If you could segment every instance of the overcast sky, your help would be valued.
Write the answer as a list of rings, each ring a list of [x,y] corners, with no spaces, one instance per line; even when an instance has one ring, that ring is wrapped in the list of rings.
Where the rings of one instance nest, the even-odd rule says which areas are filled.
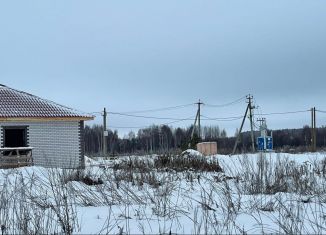
[[[19,1],[0,1],[0,73],[1,83],[86,112],[99,112],[105,107],[110,111],[122,112],[166,107],[192,103],[199,99],[208,104],[222,104],[230,102],[251,93],[261,109],[254,111],[264,113],[305,110],[314,106],[321,110],[326,110],[325,96],[326,84],[326,0],[256,0],[223,1],[187,0],[123,0],[109,1],[59,0]],[[268,126],[273,129],[286,128],[298,128],[310,123],[310,113],[266,116]],[[236,105],[222,108],[203,107],[202,114],[211,117],[225,117],[243,115],[246,105],[244,101]],[[129,127],[164,123],[168,120],[153,120],[109,115],[108,121],[111,126]],[[176,111],[145,113],[141,115],[180,118],[195,116],[196,106],[190,106]],[[231,122],[203,121],[203,125],[217,125],[227,129],[228,135],[233,135],[241,120]],[[326,114],[317,113],[317,126],[326,125]],[[185,121],[174,125],[188,126],[192,121]],[[127,133],[130,129],[121,129],[120,133]]]

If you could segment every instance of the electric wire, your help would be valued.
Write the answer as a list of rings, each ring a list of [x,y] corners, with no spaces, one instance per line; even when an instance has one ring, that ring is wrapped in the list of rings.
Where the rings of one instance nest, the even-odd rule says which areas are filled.
[[[108,114],[131,117],[147,119],[162,120],[182,121],[187,120],[193,121],[196,119],[192,117],[188,118],[181,118],[165,117],[147,116],[139,115],[135,115],[122,113],[112,112],[108,112]],[[201,119],[204,120],[221,120],[219,121],[228,120],[235,120],[239,119],[243,117],[243,114],[242,116],[238,115],[240,116],[221,117],[208,117],[204,115],[200,115],[205,118]]]
[[[243,118],[243,116],[223,117],[213,117],[215,118],[204,116],[206,115],[202,115],[200,116],[205,118],[201,119],[202,120],[210,120],[225,121],[231,121],[238,120],[242,118]]]
[[[135,115],[122,113],[112,112],[108,112],[109,114],[123,116],[131,117],[148,119],[159,120],[170,120],[172,121],[166,124],[170,124],[175,123],[182,121],[186,121],[186,120],[190,121],[194,121],[196,119],[192,117],[192,116],[188,118],[181,118],[163,117],[147,116],[139,115]],[[201,115],[202,119],[200,120],[207,121],[234,121],[243,118],[242,114],[238,116],[222,117],[210,117],[203,115]],[[253,115],[260,116],[279,115],[293,114],[300,113],[308,112],[310,110],[301,110],[297,111],[280,112],[268,113],[261,113],[255,114]],[[114,127],[117,128],[140,128],[138,127]]]
[[[164,123],[158,125],[168,125],[184,121],[193,121],[197,119],[192,116],[185,118],[162,117],[141,115],[134,115],[140,113],[147,113],[152,112],[165,111],[179,109],[195,105],[197,103],[190,103],[192,104],[187,104],[167,107],[152,109],[134,111],[122,112],[107,112],[108,114],[122,116],[137,118],[149,119],[156,120],[170,120],[170,122]],[[254,98],[254,107],[259,112],[252,115],[258,116],[281,115],[293,114],[300,113],[310,112],[310,110],[303,110],[282,112],[262,113],[261,108],[257,105],[257,101]],[[206,121],[235,121],[243,118],[243,115],[226,117],[209,117],[201,114],[201,120]],[[215,108],[228,106],[233,105],[239,103],[244,100],[248,96],[244,96],[240,98],[228,103],[222,104],[204,104],[205,107],[210,107]],[[113,126],[109,125],[108,128],[125,129],[140,129],[149,127],[149,125],[145,126]],[[102,116],[104,112],[90,112],[89,114],[97,116],[101,115]],[[253,126],[258,129],[258,123],[254,121]],[[326,111],[320,110],[315,111],[322,113],[326,113]]]
[[[91,115],[95,115],[96,117],[100,115],[103,115],[103,112],[91,112],[87,114]]]
[[[292,114],[301,113],[310,112],[310,110],[298,110],[300,111],[295,111],[279,112],[267,113],[255,114],[258,116],[262,116],[277,115],[281,115]]]
[[[321,110],[317,110],[316,108],[316,112],[325,113],[326,113],[326,111]]]
[[[142,129],[150,127],[148,126],[114,126],[111,125],[107,126],[107,128],[112,129]]]
[[[123,129],[142,129],[150,127],[152,125],[142,126],[128,126],[130,127],[122,126],[124,127],[118,126],[113,126],[109,125],[108,128]],[[193,115],[192,116],[182,119],[178,120],[165,123],[159,124],[159,126],[168,125],[184,121],[189,120],[194,120]]]
[[[108,114],[123,116],[139,118],[149,119],[160,120],[166,120],[181,121],[185,120],[184,118],[180,118],[164,117],[147,116],[140,115],[136,115],[123,113],[113,112],[108,112]],[[189,120],[196,120],[194,119],[186,119]]]
[[[259,124],[258,122],[254,121],[253,120],[253,125],[255,129],[255,130],[259,130],[260,129]]]
[[[194,103],[189,103],[191,104],[186,104],[174,106],[160,108],[154,109],[140,110],[132,111],[116,112],[117,113],[126,114],[130,114],[145,113],[154,112],[170,110],[181,109],[186,107],[193,106],[196,104]]]
[[[231,102],[223,104],[206,104],[205,102],[204,106],[209,107],[215,108],[224,107],[232,105],[239,103],[245,99],[247,97],[245,96],[244,96],[240,98]]]

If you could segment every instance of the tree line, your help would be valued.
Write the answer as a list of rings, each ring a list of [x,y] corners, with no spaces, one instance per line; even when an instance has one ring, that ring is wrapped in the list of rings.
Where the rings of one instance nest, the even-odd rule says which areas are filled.
[[[147,128],[139,129],[137,133],[131,131],[121,139],[116,130],[109,130],[106,140],[107,150],[109,155],[128,154],[143,154],[156,153],[179,152],[188,148],[195,148],[196,144],[201,141],[213,141],[217,142],[218,149],[218,153],[223,154],[231,154],[235,141],[235,136],[228,137],[225,129],[220,129],[219,126],[206,126],[202,127],[202,137],[201,140],[195,132],[193,140],[191,137],[193,126],[182,128],[173,128],[167,125],[153,125]],[[275,150],[284,151],[309,151],[311,142],[311,130],[309,126],[304,126],[303,128],[295,129],[273,130],[273,142]],[[84,130],[85,148],[86,155],[97,155],[102,152],[103,130],[103,125],[94,125],[91,127],[86,125]],[[250,132],[243,132],[240,137],[240,141],[237,150],[239,152],[249,152],[251,149],[251,143]],[[326,145],[326,127],[317,128],[317,148],[324,148]],[[255,132],[255,139],[260,135],[259,131]]]
[[[194,148],[199,139],[196,133],[191,141],[191,136],[193,125],[186,128],[173,128],[167,125],[156,126],[158,125],[153,125],[147,128],[139,129],[137,133],[131,131],[122,138],[119,137],[117,131],[109,130],[106,140],[107,150],[109,154],[132,154],[137,153],[141,154],[152,153],[158,153],[173,152],[183,150],[189,148],[189,142],[191,147]],[[86,154],[97,154],[102,151],[103,141],[103,125],[94,125],[91,127],[86,125],[84,130],[85,150]],[[201,131],[202,133],[203,139],[213,139],[226,138],[227,136],[225,129],[220,130],[219,126],[204,126]]]

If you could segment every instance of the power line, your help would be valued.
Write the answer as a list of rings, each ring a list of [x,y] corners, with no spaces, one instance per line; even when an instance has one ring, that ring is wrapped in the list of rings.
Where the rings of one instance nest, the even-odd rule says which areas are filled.
[[[201,120],[209,120],[224,121],[231,121],[238,120],[242,118],[243,118],[243,116],[223,117],[213,117],[215,118],[204,116],[206,115],[200,115],[205,118]]]
[[[180,121],[189,120],[191,121],[195,119],[193,118],[181,118],[163,117],[147,116],[139,115],[135,115],[122,113],[114,112],[108,112],[109,114],[123,116],[131,117],[148,119],[161,120],[165,120]],[[292,114],[309,112],[311,110],[301,110],[297,111],[278,112],[266,113],[259,113],[255,115],[259,116],[280,115]],[[201,120],[217,120],[221,121],[226,120],[237,120],[242,118],[242,116],[219,117],[208,117],[204,115],[200,115],[205,118]],[[326,111],[317,110],[320,112],[325,112],[326,114]]]
[[[145,126],[133,126],[125,127],[127,126],[122,127],[116,126],[109,126],[110,128],[123,129],[142,129],[150,127],[152,125],[149,125]],[[193,116],[192,116],[182,119],[166,123],[159,124],[160,126],[164,125],[168,125],[184,121],[189,120],[194,120]]]
[[[315,110],[317,111],[315,112],[326,113],[326,111],[320,110]]]
[[[158,120],[170,120],[170,122],[161,124],[158,125],[168,125],[184,121],[192,121],[196,119],[192,116],[185,118],[161,117],[153,116],[135,115],[131,113],[138,113],[153,112],[166,110],[170,110],[182,108],[194,105],[196,103],[191,103],[193,104],[189,104],[167,107],[163,108],[143,110],[126,112],[106,112],[109,114],[129,117],[140,118]],[[211,121],[235,121],[243,118],[243,115],[239,116],[219,117],[210,117],[203,115],[199,115],[204,118],[200,120]],[[260,107],[259,108],[258,113],[254,115],[260,116],[281,115],[292,114],[310,112],[310,110],[304,110],[292,111],[282,112],[262,113]],[[206,104],[206,106],[211,107],[221,107],[231,105],[239,102],[243,100],[247,96],[245,96],[233,101],[225,104],[217,105],[212,105]],[[145,126],[109,126],[110,128],[123,129],[140,129],[149,127],[149,125]],[[103,112],[92,112],[88,114],[94,114],[103,115]],[[326,113],[326,111],[320,110],[315,111],[322,113]],[[254,124],[255,128],[257,128],[256,122]]]
[[[215,108],[228,106],[239,103],[239,102],[244,100],[246,97],[247,96],[244,96],[240,98],[231,102],[223,104],[205,104],[206,107],[210,107]]]
[[[168,107],[155,109],[141,110],[136,111],[118,112],[109,112],[107,113],[115,114],[119,114],[123,115],[139,113],[153,112],[169,110],[179,109],[195,105],[195,103],[190,103],[192,104],[187,104],[175,106]],[[88,114],[92,115],[96,114],[96,116],[101,115],[103,115],[103,112],[93,111],[95,112],[88,112]]]
[[[255,114],[258,116],[262,116],[275,115],[279,115],[292,114],[301,113],[310,112],[310,110],[301,110],[297,111],[293,111],[283,112],[279,112],[267,113]]]
[[[92,115],[96,117],[100,116],[101,115],[102,117],[103,113],[104,112],[90,112],[86,114]]]
[[[180,122],[190,120],[194,120],[193,116],[190,116],[190,117],[182,119],[175,121],[170,122],[162,124],[160,125],[168,125]]]
[[[179,109],[191,106],[192,106],[196,105],[194,103],[190,103],[190,104],[179,105],[175,106],[166,107],[155,109],[140,110],[134,111],[130,111],[118,112],[116,113],[127,114],[134,114],[141,113],[156,112],[161,111],[172,110]]]
[[[159,108],[155,109],[139,110],[129,111],[113,112],[115,113],[126,114],[130,114],[145,113],[152,112],[165,111],[179,109],[196,105],[198,103],[188,103],[190,104],[186,104],[174,106]],[[222,104],[204,104],[205,106],[210,107],[222,107],[227,106],[238,103],[243,100],[247,96],[244,96],[240,98],[228,103]],[[91,112],[91,114],[101,114],[101,112]]]
[[[257,129],[255,130],[259,130],[260,127],[259,126],[258,122],[254,121],[253,124],[253,126]]]
[[[109,125],[108,127],[111,129],[143,129],[148,127],[150,126],[113,126]]]
[[[149,119],[164,120],[166,120],[181,121],[186,120],[184,119],[186,118],[179,118],[163,117],[147,116],[139,115],[135,115],[122,113],[114,112],[108,112],[109,114],[123,116],[139,118]],[[195,120],[193,119],[186,119],[187,120]]]
[[[146,116],[140,115],[136,115],[120,113],[112,112],[107,112],[110,114],[122,116],[132,117],[148,119],[160,120],[164,120],[181,121],[187,120],[192,121],[196,119],[192,118],[180,118],[164,117]],[[221,120],[219,121],[228,120],[236,120],[242,118],[242,116],[221,117],[215,117],[213,118],[202,115],[201,116],[205,118],[201,120]]]
[[[133,111],[113,112],[107,112],[111,114],[112,114],[128,116],[130,115],[132,117],[143,117],[145,118],[145,116],[132,115],[132,114],[143,113],[155,112],[162,111],[167,111],[171,110],[180,109],[196,105],[199,103],[188,103],[190,104],[185,104],[181,105],[166,107],[154,109],[141,110]],[[247,96],[244,96],[240,98],[228,103],[222,104],[213,105],[211,104],[202,104],[208,107],[222,107],[227,106],[238,103],[243,100]],[[102,112],[94,111],[96,112],[91,112],[87,113],[92,115],[95,114],[97,115],[95,116],[102,115]],[[164,118],[150,117],[146,117],[146,118],[161,119],[168,119],[173,120],[173,118]]]

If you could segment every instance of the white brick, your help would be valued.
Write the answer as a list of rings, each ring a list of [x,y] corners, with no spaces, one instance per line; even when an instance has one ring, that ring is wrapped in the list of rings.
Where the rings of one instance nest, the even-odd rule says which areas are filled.
[[[30,147],[34,147],[33,152],[33,158],[35,165],[38,165],[48,167],[73,168],[81,167],[83,166],[82,162],[83,156],[81,156],[83,146],[81,146],[80,139],[79,121],[49,121],[47,122],[0,122],[0,127],[7,126],[28,126],[28,135],[29,133],[28,141]],[[3,135],[1,130],[0,135]],[[1,140],[2,140],[2,136],[0,136]],[[3,146],[2,141],[1,146]]]

